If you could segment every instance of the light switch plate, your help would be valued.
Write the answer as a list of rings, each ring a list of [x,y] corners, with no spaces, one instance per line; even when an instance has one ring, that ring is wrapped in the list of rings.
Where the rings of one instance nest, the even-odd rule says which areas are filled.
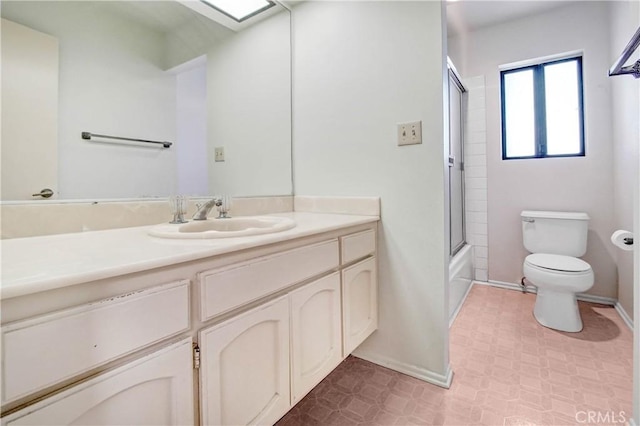
[[[214,148],[215,162],[224,162],[225,160],[224,151],[224,147],[216,147]]]
[[[416,122],[400,123],[397,126],[397,142],[398,146],[401,146],[415,144],[422,144],[422,138],[421,121],[414,121]]]

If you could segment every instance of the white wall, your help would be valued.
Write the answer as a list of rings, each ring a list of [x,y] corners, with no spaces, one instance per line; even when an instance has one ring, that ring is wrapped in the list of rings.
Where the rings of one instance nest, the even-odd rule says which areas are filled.
[[[208,136],[210,176],[209,188],[212,192],[238,196],[276,195],[291,194],[291,81],[290,16],[288,12],[282,12],[240,32],[234,36],[223,40],[208,52],[207,93],[209,111],[208,124]],[[225,162],[214,162],[214,147],[225,147]]]
[[[614,163],[614,227],[620,229],[633,230],[633,208],[635,183],[638,174],[637,159],[639,155],[640,137],[638,125],[640,114],[640,100],[637,80],[630,76],[611,77],[613,137]],[[610,62],[612,65],[629,41],[640,24],[638,2],[612,2],[610,9],[611,47]],[[618,300],[627,314],[633,318],[633,252],[617,250],[615,254],[618,270]],[[640,58],[640,52],[636,52],[629,63]]]
[[[96,143],[81,139],[80,134],[84,131],[102,134],[157,140],[175,141],[175,77],[161,70],[164,50],[162,37],[155,32],[108,13],[95,14],[91,2],[5,2],[2,6],[3,16],[58,38],[60,47],[59,148],[59,198],[95,198],[138,197],[148,195],[168,195],[175,182],[175,150]]]
[[[356,351],[357,355],[419,377],[444,382],[448,367],[447,315],[448,235],[445,213],[444,172],[444,98],[447,81],[441,2],[305,2],[293,8],[294,30],[294,174],[297,195],[340,196],[381,196],[382,219],[379,236],[379,329]],[[396,146],[396,123],[422,119],[423,144],[401,147]]]
[[[630,76],[619,76],[611,78],[614,166],[614,203],[615,211],[614,224],[616,228],[633,230],[637,242],[640,230],[640,118],[640,81]],[[618,250],[616,256],[618,271],[618,300],[623,309],[634,321],[634,376],[633,415],[636,425],[640,425],[640,349],[640,266],[640,251],[636,245],[635,253]],[[611,52],[611,64],[616,60],[640,24],[640,4],[636,1],[621,1],[610,4]],[[640,51],[636,51],[630,60],[629,64],[640,58]]]
[[[581,2],[571,4],[550,12],[482,29],[449,40],[449,54],[464,77],[484,75],[486,80],[488,201],[489,280],[517,283],[522,276],[522,262],[527,253],[523,247],[519,214],[524,209],[542,210],[585,211],[591,216],[588,249],[584,259],[593,266],[596,283],[589,293],[615,298],[617,294],[617,280],[614,249],[608,240],[613,230],[613,165],[610,87],[607,72],[610,65],[608,19],[608,10],[605,2]],[[586,157],[502,161],[501,156],[501,129],[500,124],[499,65],[571,51],[583,50],[585,123],[586,131]]]
[[[177,164],[177,193],[187,195],[198,195],[209,194],[208,186],[207,111],[207,92],[206,61],[202,60],[201,64],[177,74],[176,79],[176,103],[177,135],[175,148]]]

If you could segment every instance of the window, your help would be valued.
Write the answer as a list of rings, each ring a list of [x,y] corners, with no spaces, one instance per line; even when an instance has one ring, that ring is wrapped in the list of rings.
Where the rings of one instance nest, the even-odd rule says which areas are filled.
[[[200,0],[205,4],[230,17],[236,21],[241,22],[256,15],[257,14],[270,8],[276,4],[269,0]]]
[[[515,159],[581,156],[585,156],[582,74],[582,57],[574,57],[501,71],[502,119],[502,159]]]

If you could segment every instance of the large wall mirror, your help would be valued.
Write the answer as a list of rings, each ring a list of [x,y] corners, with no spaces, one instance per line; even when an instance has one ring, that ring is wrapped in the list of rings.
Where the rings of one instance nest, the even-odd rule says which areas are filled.
[[[249,196],[290,195],[292,191],[291,145],[291,69],[290,12],[278,4],[238,24],[199,1],[2,1],[2,84],[1,195],[3,201],[42,199],[35,195],[45,188],[53,189],[53,200],[82,200],[163,197],[175,194]],[[171,143],[169,149],[159,144],[109,138],[100,135]],[[210,18],[221,16],[232,24],[223,25]],[[92,133],[91,139],[82,139],[83,132]]]

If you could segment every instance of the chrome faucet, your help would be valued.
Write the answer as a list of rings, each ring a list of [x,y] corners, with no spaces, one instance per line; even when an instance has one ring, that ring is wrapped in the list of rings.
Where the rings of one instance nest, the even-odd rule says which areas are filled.
[[[218,213],[217,218],[230,218],[228,211],[228,203],[226,197],[216,197],[202,204],[196,204],[197,210],[193,216],[193,220],[206,220],[209,214],[213,207],[217,207]]]
[[[197,210],[193,216],[193,220],[206,220],[208,215],[214,206],[222,206],[222,199],[214,196],[214,198],[202,204],[196,204]]]

